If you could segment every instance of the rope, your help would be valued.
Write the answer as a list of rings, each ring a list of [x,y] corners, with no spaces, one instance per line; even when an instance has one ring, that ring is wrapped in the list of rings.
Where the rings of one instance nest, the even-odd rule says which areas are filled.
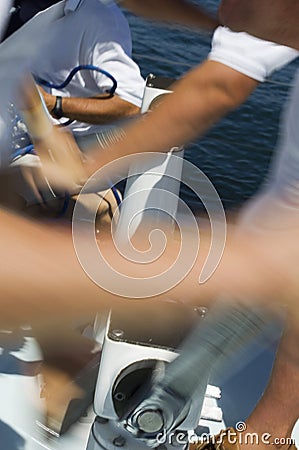
[[[65,80],[60,84],[55,84],[41,78],[37,76],[34,76],[35,79],[37,83],[46,86],[50,88],[58,89],[62,89],[67,86],[75,75],[77,73],[80,71],[87,70],[95,71],[103,74],[107,77],[112,81],[112,86],[109,90],[105,91],[111,94],[110,95],[114,94],[117,87],[117,82],[115,78],[108,72],[96,66],[92,65],[88,64],[90,65],[79,65],[77,66],[73,69],[71,71]]]

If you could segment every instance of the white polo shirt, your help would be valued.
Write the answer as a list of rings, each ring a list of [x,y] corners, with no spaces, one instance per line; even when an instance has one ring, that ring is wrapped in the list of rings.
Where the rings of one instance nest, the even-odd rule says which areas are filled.
[[[232,68],[260,82],[262,82],[274,72],[286,65],[299,56],[299,52],[288,47],[259,39],[244,32],[232,32],[229,28],[221,26],[217,28],[213,36],[212,42],[212,46],[208,59],[219,62]]]
[[[32,64],[32,73],[45,80],[58,85],[64,81],[71,70],[80,65],[93,65],[110,73],[117,81],[116,94],[121,98],[137,106],[141,104],[145,83],[140,73],[139,67],[131,58],[132,47],[130,30],[126,19],[118,7],[113,3],[105,6],[100,0],[66,0],[64,10],[64,17],[56,21],[47,29],[48,39],[43,45],[36,60]],[[104,75],[95,71],[85,70],[77,73],[68,85],[62,89],[51,89],[43,86],[50,94],[70,97],[90,97],[98,95],[104,92],[112,86],[112,82]],[[81,135],[93,133],[104,129],[108,126],[92,125],[75,121],[70,126],[75,135]]]

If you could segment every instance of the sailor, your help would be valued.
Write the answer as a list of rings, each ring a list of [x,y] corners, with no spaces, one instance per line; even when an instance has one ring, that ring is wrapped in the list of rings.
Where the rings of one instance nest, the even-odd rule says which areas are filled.
[[[43,41],[30,69],[36,79],[50,118],[57,125],[64,125],[65,129],[71,131],[79,143],[80,148],[84,148],[93,143],[101,147],[107,141],[117,139],[125,121],[135,117],[139,113],[144,87],[144,82],[138,66],[131,58],[132,46],[129,24],[116,4],[105,5],[97,0],[65,0],[63,17],[53,22],[47,31],[47,39]],[[18,156],[13,166],[28,172],[34,172],[33,178],[38,178],[38,157],[26,154],[21,157],[20,142],[25,142],[23,146],[27,148],[30,142],[22,132],[22,122],[20,123],[21,131],[17,130],[17,141],[13,153]],[[19,187],[19,194],[25,197],[26,204],[36,204],[41,200],[34,195],[34,190],[25,182],[23,188]],[[45,185],[46,191],[41,192],[41,197],[52,203],[50,214],[58,212],[55,208],[56,200],[53,200]],[[110,195],[108,202],[113,204],[112,211],[116,208],[118,199]],[[57,207],[60,211],[65,200],[60,199]],[[68,81],[64,83],[69,73],[73,74]],[[34,214],[38,213],[38,208],[34,208]],[[43,208],[42,215],[47,211]],[[72,212],[72,206],[67,212]],[[17,116],[15,122],[19,123]]]

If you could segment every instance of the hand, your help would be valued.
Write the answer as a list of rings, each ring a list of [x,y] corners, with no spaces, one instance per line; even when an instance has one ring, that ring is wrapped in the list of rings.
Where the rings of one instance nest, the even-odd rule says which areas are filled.
[[[41,139],[32,138],[36,152],[41,160],[43,172],[51,186],[59,190],[66,190],[70,193],[73,194],[78,192],[78,188],[83,185],[87,178],[83,164],[83,160],[82,155],[72,135],[68,131],[57,129],[57,127],[53,126],[51,132]]]
[[[71,193],[78,193],[78,188],[86,179],[85,169],[83,169],[82,156],[80,151],[74,139],[70,133],[64,132],[53,125],[51,120],[45,110],[35,84],[31,77],[24,80],[21,88],[20,103],[24,120],[26,124],[37,154],[40,158],[44,174],[51,186],[60,190],[66,190]],[[55,97],[45,93],[48,99]]]

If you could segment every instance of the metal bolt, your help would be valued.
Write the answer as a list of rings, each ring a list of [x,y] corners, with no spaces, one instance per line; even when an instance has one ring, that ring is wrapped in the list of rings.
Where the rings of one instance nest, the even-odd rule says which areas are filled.
[[[147,433],[154,433],[159,431],[163,428],[164,422],[163,418],[160,412],[158,411],[153,410],[149,410],[147,411],[141,412],[137,418],[137,422],[139,429]]]
[[[112,330],[111,334],[110,334],[112,338],[118,339],[122,339],[124,336],[124,331],[120,329],[116,329]]]
[[[116,392],[114,396],[115,400],[118,400],[116,401],[121,402],[125,400],[126,399],[126,395],[125,394],[121,392],[117,392],[117,394]]]
[[[147,86],[149,87],[153,87],[153,83],[151,81],[155,79],[156,77],[155,75],[151,74],[150,73],[147,77]]]
[[[126,441],[124,437],[120,435],[116,437],[113,441],[113,445],[117,447],[123,447],[126,443]]]

